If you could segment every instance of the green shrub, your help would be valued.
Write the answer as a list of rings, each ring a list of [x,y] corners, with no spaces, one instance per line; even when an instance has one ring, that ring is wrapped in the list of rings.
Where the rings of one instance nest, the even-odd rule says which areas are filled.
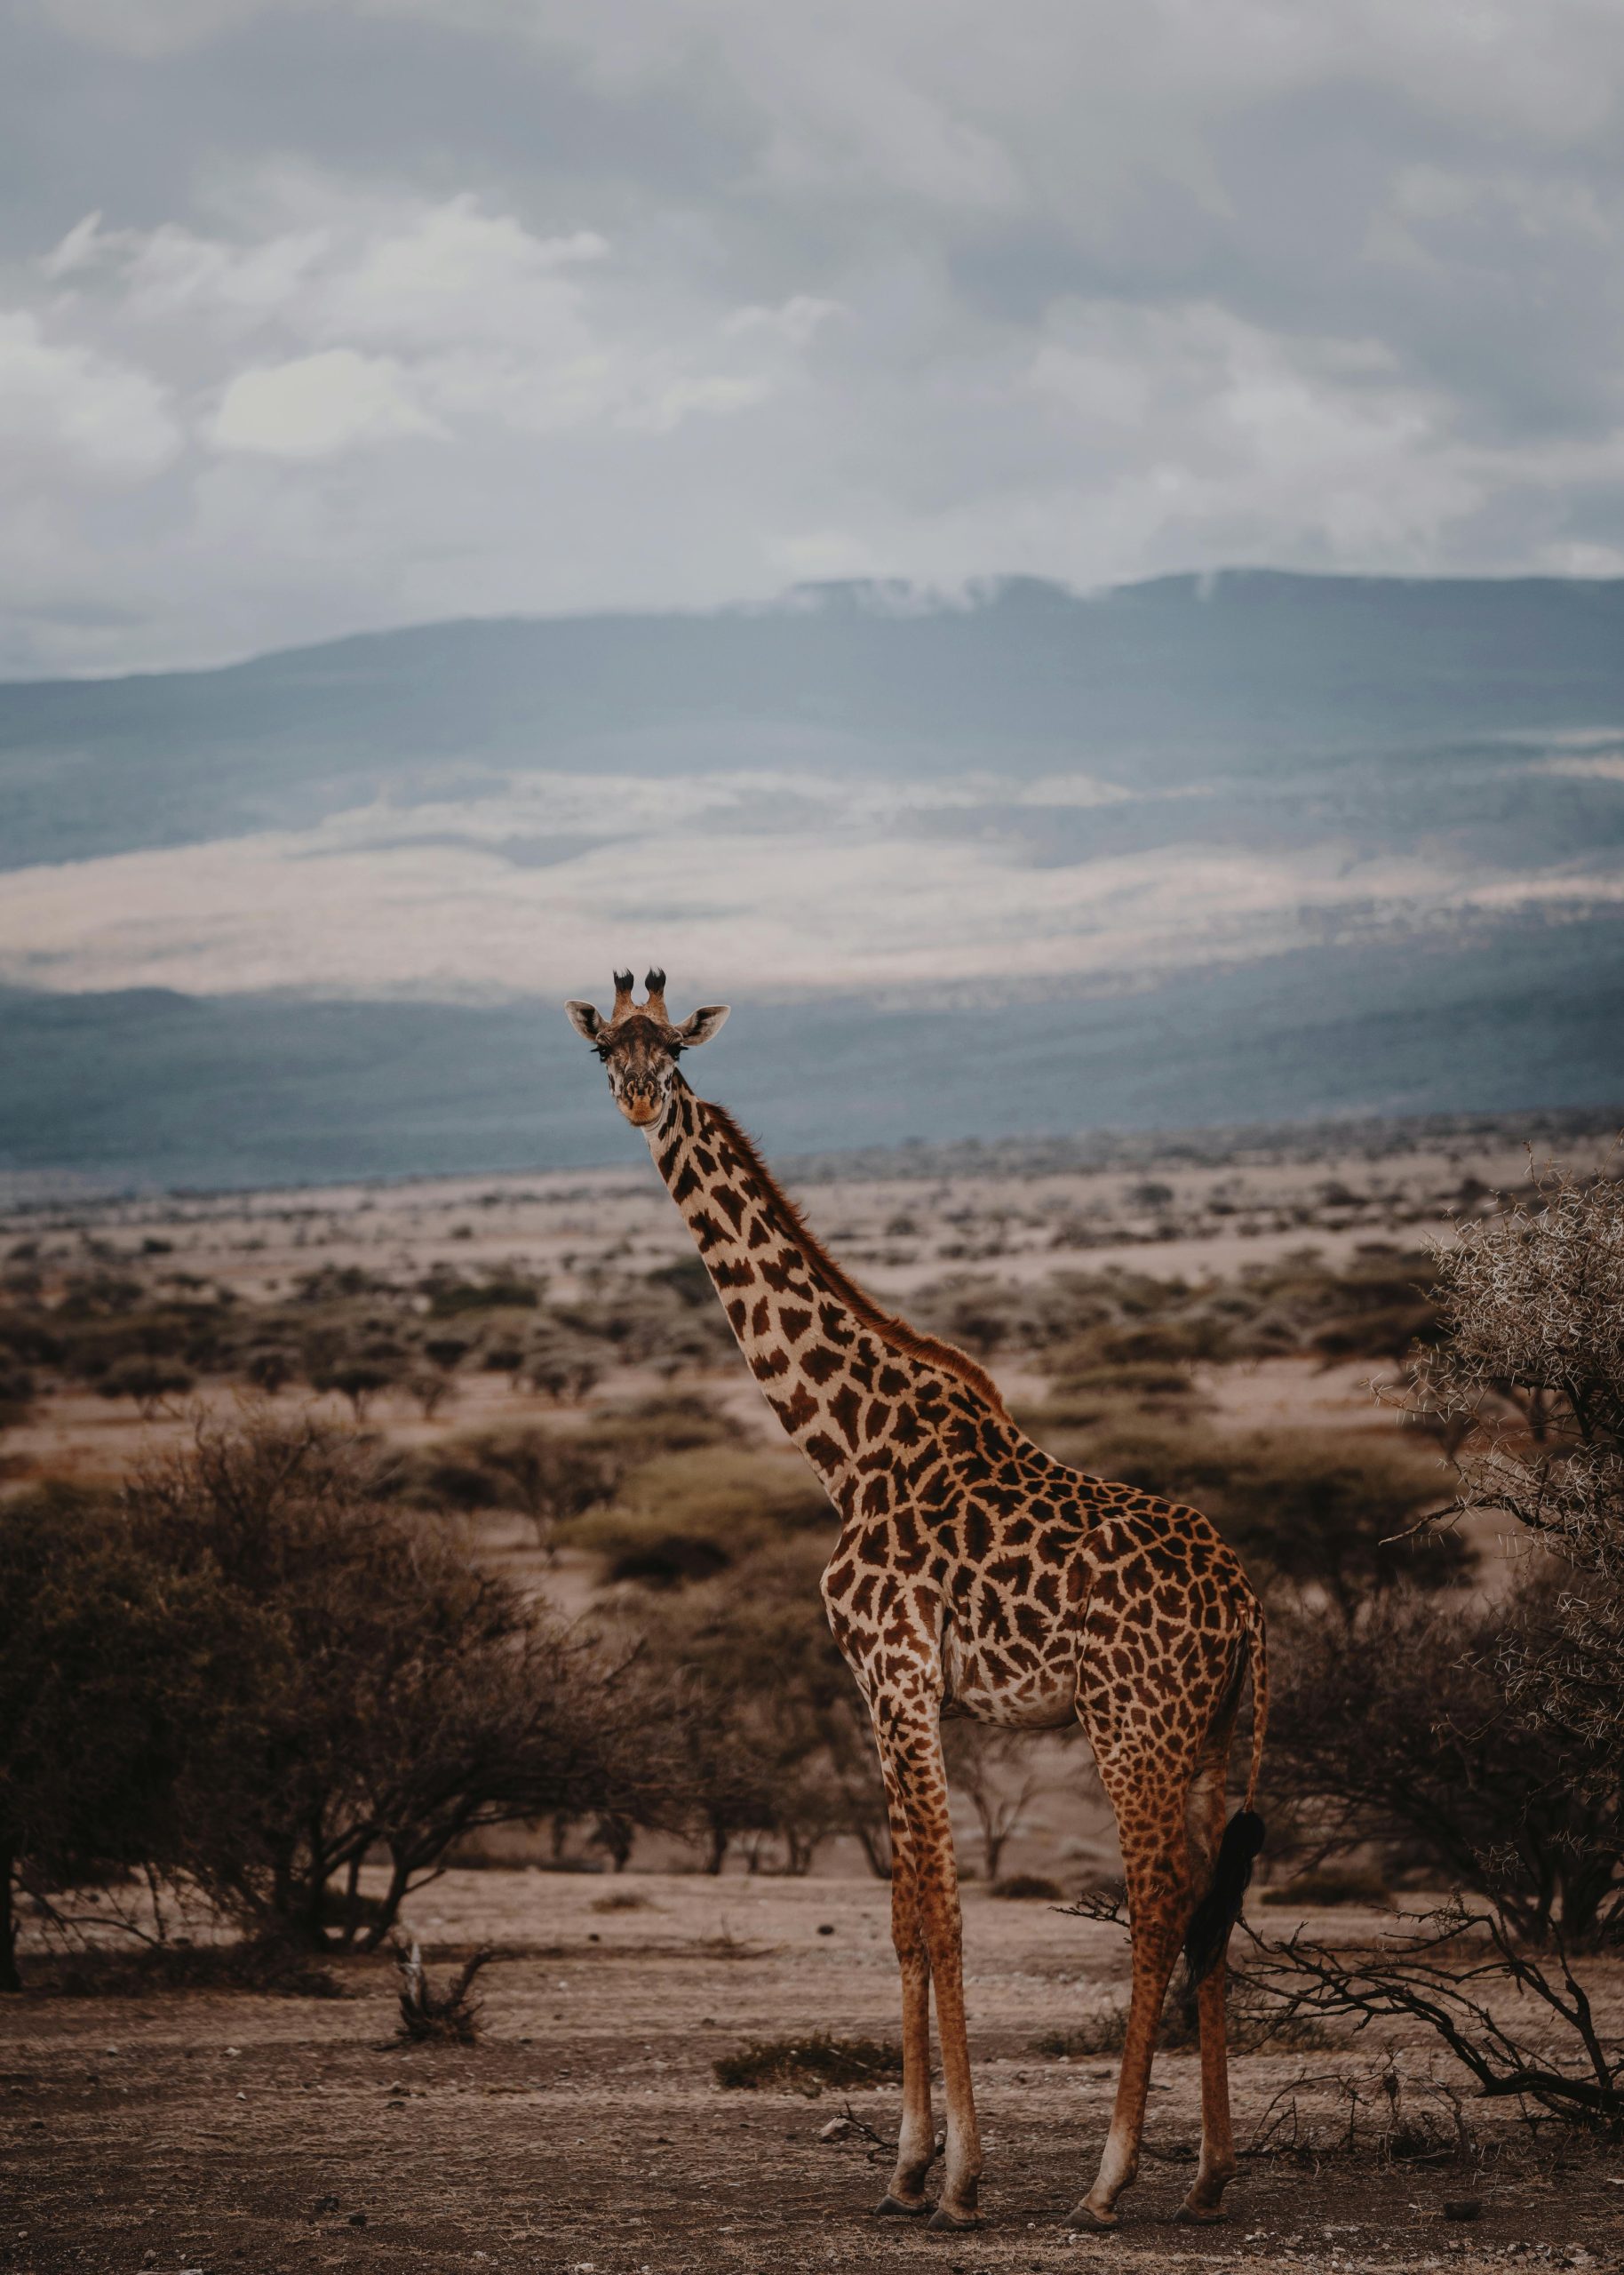
[[[434,1320],[446,1320],[479,1313],[502,1309],[536,1310],[540,1303],[539,1289],[532,1283],[513,1278],[495,1278],[476,1282],[442,1281],[434,1286],[429,1297],[429,1315]]]
[[[1231,1983],[1227,2004],[1226,2039],[1231,2055],[1322,2050],[1338,2044],[1335,2035],[1310,2016],[1286,2016],[1275,2001],[1243,1983]],[[1092,2009],[1070,2029],[1047,2032],[1033,2041],[1033,2051],[1052,2058],[1073,2059],[1118,2055],[1126,2045],[1128,2009],[1126,2001],[1109,2000]],[[1164,2052],[1193,2053],[1199,2048],[1198,2014],[1181,1979],[1175,1980],[1158,2025],[1156,2044]]]
[[[132,1355],[118,1360],[101,1377],[97,1385],[99,1395],[108,1398],[127,1397],[131,1399],[144,1417],[150,1417],[167,1397],[182,1394],[193,1387],[195,1377],[187,1368],[173,1361]]]
[[[622,1577],[678,1577],[706,1576],[767,1541],[832,1522],[831,1505],[800,1459],[788,1452],[711,1444],[657,1456],[630,1472],[613,1503],[569,1520],[559,1529],[559,1538],[598,1554]]]

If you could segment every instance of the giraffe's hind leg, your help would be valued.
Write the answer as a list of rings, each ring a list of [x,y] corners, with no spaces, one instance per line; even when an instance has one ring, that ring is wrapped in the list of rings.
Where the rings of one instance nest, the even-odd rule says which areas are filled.
[[[1237,2168],[1232,2134],[1227,2053],[1226,1968],[1222,1955],[1197,1988],[1201,2071],[1202,2136],[1198,2174],[1177,2217],[1186,2223],[1210,2224],[1224,2219],[1221,2199]],[[1232,1710],[1211,1737],[1190,1793],[1187,1821],[1201,1886],[1209,1879],[1222,1833],[1229,1750],[1234,1719]]]
[[[1136,2176],[1153,2053],[1167,1985],[1177,1959],[1190,1911],[1189,1872],[1183,1810],[1187,1779],[1169,1780],[1155,1765],[1137,1764],[1134,1775],[1121,1760],[1109,1766],[1097,1753],[1103,1780],[1116,1811],[1126,1884],[1132,1939],[1133,1971],[1129,2013],[1111,2124],[1096,2176],[1087,2194],[1067,2216],[1068,2226],[1106,2230],[1118,2223],[1118,2199]]]

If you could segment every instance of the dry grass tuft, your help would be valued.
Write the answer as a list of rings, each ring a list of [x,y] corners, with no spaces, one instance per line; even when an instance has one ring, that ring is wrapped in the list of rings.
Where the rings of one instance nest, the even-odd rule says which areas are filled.
[[[418,1944],[415,1941],[408,1949],[396,1945],[394,1956],[402,1978],[399,1997],[401,2021],[395,2036],[405,2042],[473,2045],[479,2035],[482,2010],[480,2000],[471,1994],[479,1972],[498,1955],[488,1946],[473,1952],[445,1992],[436,1993],[428,1981]]]
[[[824,2088],[848,2088],[874,2084],[902,2074],[902,2053],[898,2047],[863,2038],[838,2039],[821,2032],[792,2039],[752,2041],[712,2064],[719,2087],[729,2090],[790,2089],[815,2095]]]
[[[988,1891],[992,1897],[1015,1901],[1041,1901],[1058,1902],[1065,1893],[1057,1883],[1044,1876],[1023,1872],[992,1881]]]

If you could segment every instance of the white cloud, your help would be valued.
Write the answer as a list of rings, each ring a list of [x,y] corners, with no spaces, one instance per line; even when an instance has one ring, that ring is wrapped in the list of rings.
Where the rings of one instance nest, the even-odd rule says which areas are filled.
[[[979,0],[832,0],[815,10],[725,0],[29,0],[63,37],[53,88],[85,75],[85,108],[30,210],[49,212],[0,285],[46,355],[76,359],[80,396],[122,373],[125,506],[29,483],[54,531],[49,604],[32,606],[39,524],[0,529],[0,669],[200,661],[408,617],[761,600],[792,575],[872,574],[942,586],[1015,570],[1086,586],[1228,561],[1382,571],[1604,570],[1624,556],[1623,9],[1616,0],[1009,0],[993,20]],[[139,55],[143,102],[127,170],[115,134],[90,170],[68,162],[104,114],[108,53]],[[353,116],[326,99],[338,55],[359,76]]]
[[[403,436],[443,435],[444,432],[414,399],[403,374],[393,359],[367,356],[349,348],[331,348],[272,367],[251,369],[237,375],[227,386],[209,431],[214,448],[296,460],[320,459],[363,444],[383,443]]]
[[[578,322],[579,297],[563,273],[606,259],[610,249],[603,236],[585,229],[558,237],[537,237],[510,214],[487,214],[473,195],[464,193],[438,206],[426,207],[370,237],[351,258],[336,265],[324,283],[317,321],[350,337],[440,347],[451,339],[525,344],[559,326]]]
[[[37,489],[53,482],[88,489],[136,485],[163,471],[176,454],[181,439],[164,390],[148,373],[84,346],[51,341],[36,316],[27,311],[0,312],[0,480],[8,491]]]
[[[1315,531],[1331,560],[1379,560],[1389,566],[1423,562],[1441,531],[1481,501],[1487,467],[1454,432],[1451,403],[1400,376],[1378,342],[1332,338],[1281,339],[1210,303],[1157,309],[1062,307],[1031,364],[1031,388],[1063,406],[1080,444],[1107,459],[1148,430],[1160,439],[1160,465],[1112,483],[1114,511],[1125,520],[1139,519],[1147,539],[1158,522],[1232,529],[1237,550],[1250,551],[1259,531],[1294,518],[1301,532]]]

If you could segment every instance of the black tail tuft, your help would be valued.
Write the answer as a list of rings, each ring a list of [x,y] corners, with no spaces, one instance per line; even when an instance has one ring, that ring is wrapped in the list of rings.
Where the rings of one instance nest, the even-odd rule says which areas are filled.
[[[1262,1847],[1265,1827],[1261,1815],[1244,1808],[1230,1819],[1222,1839],[1210,1886],[1195,1910],[1186,1934],[1184,1951],[1190,1983],[1198,1984],[1222,1958],[1250,1881],[1254,1861]]]

